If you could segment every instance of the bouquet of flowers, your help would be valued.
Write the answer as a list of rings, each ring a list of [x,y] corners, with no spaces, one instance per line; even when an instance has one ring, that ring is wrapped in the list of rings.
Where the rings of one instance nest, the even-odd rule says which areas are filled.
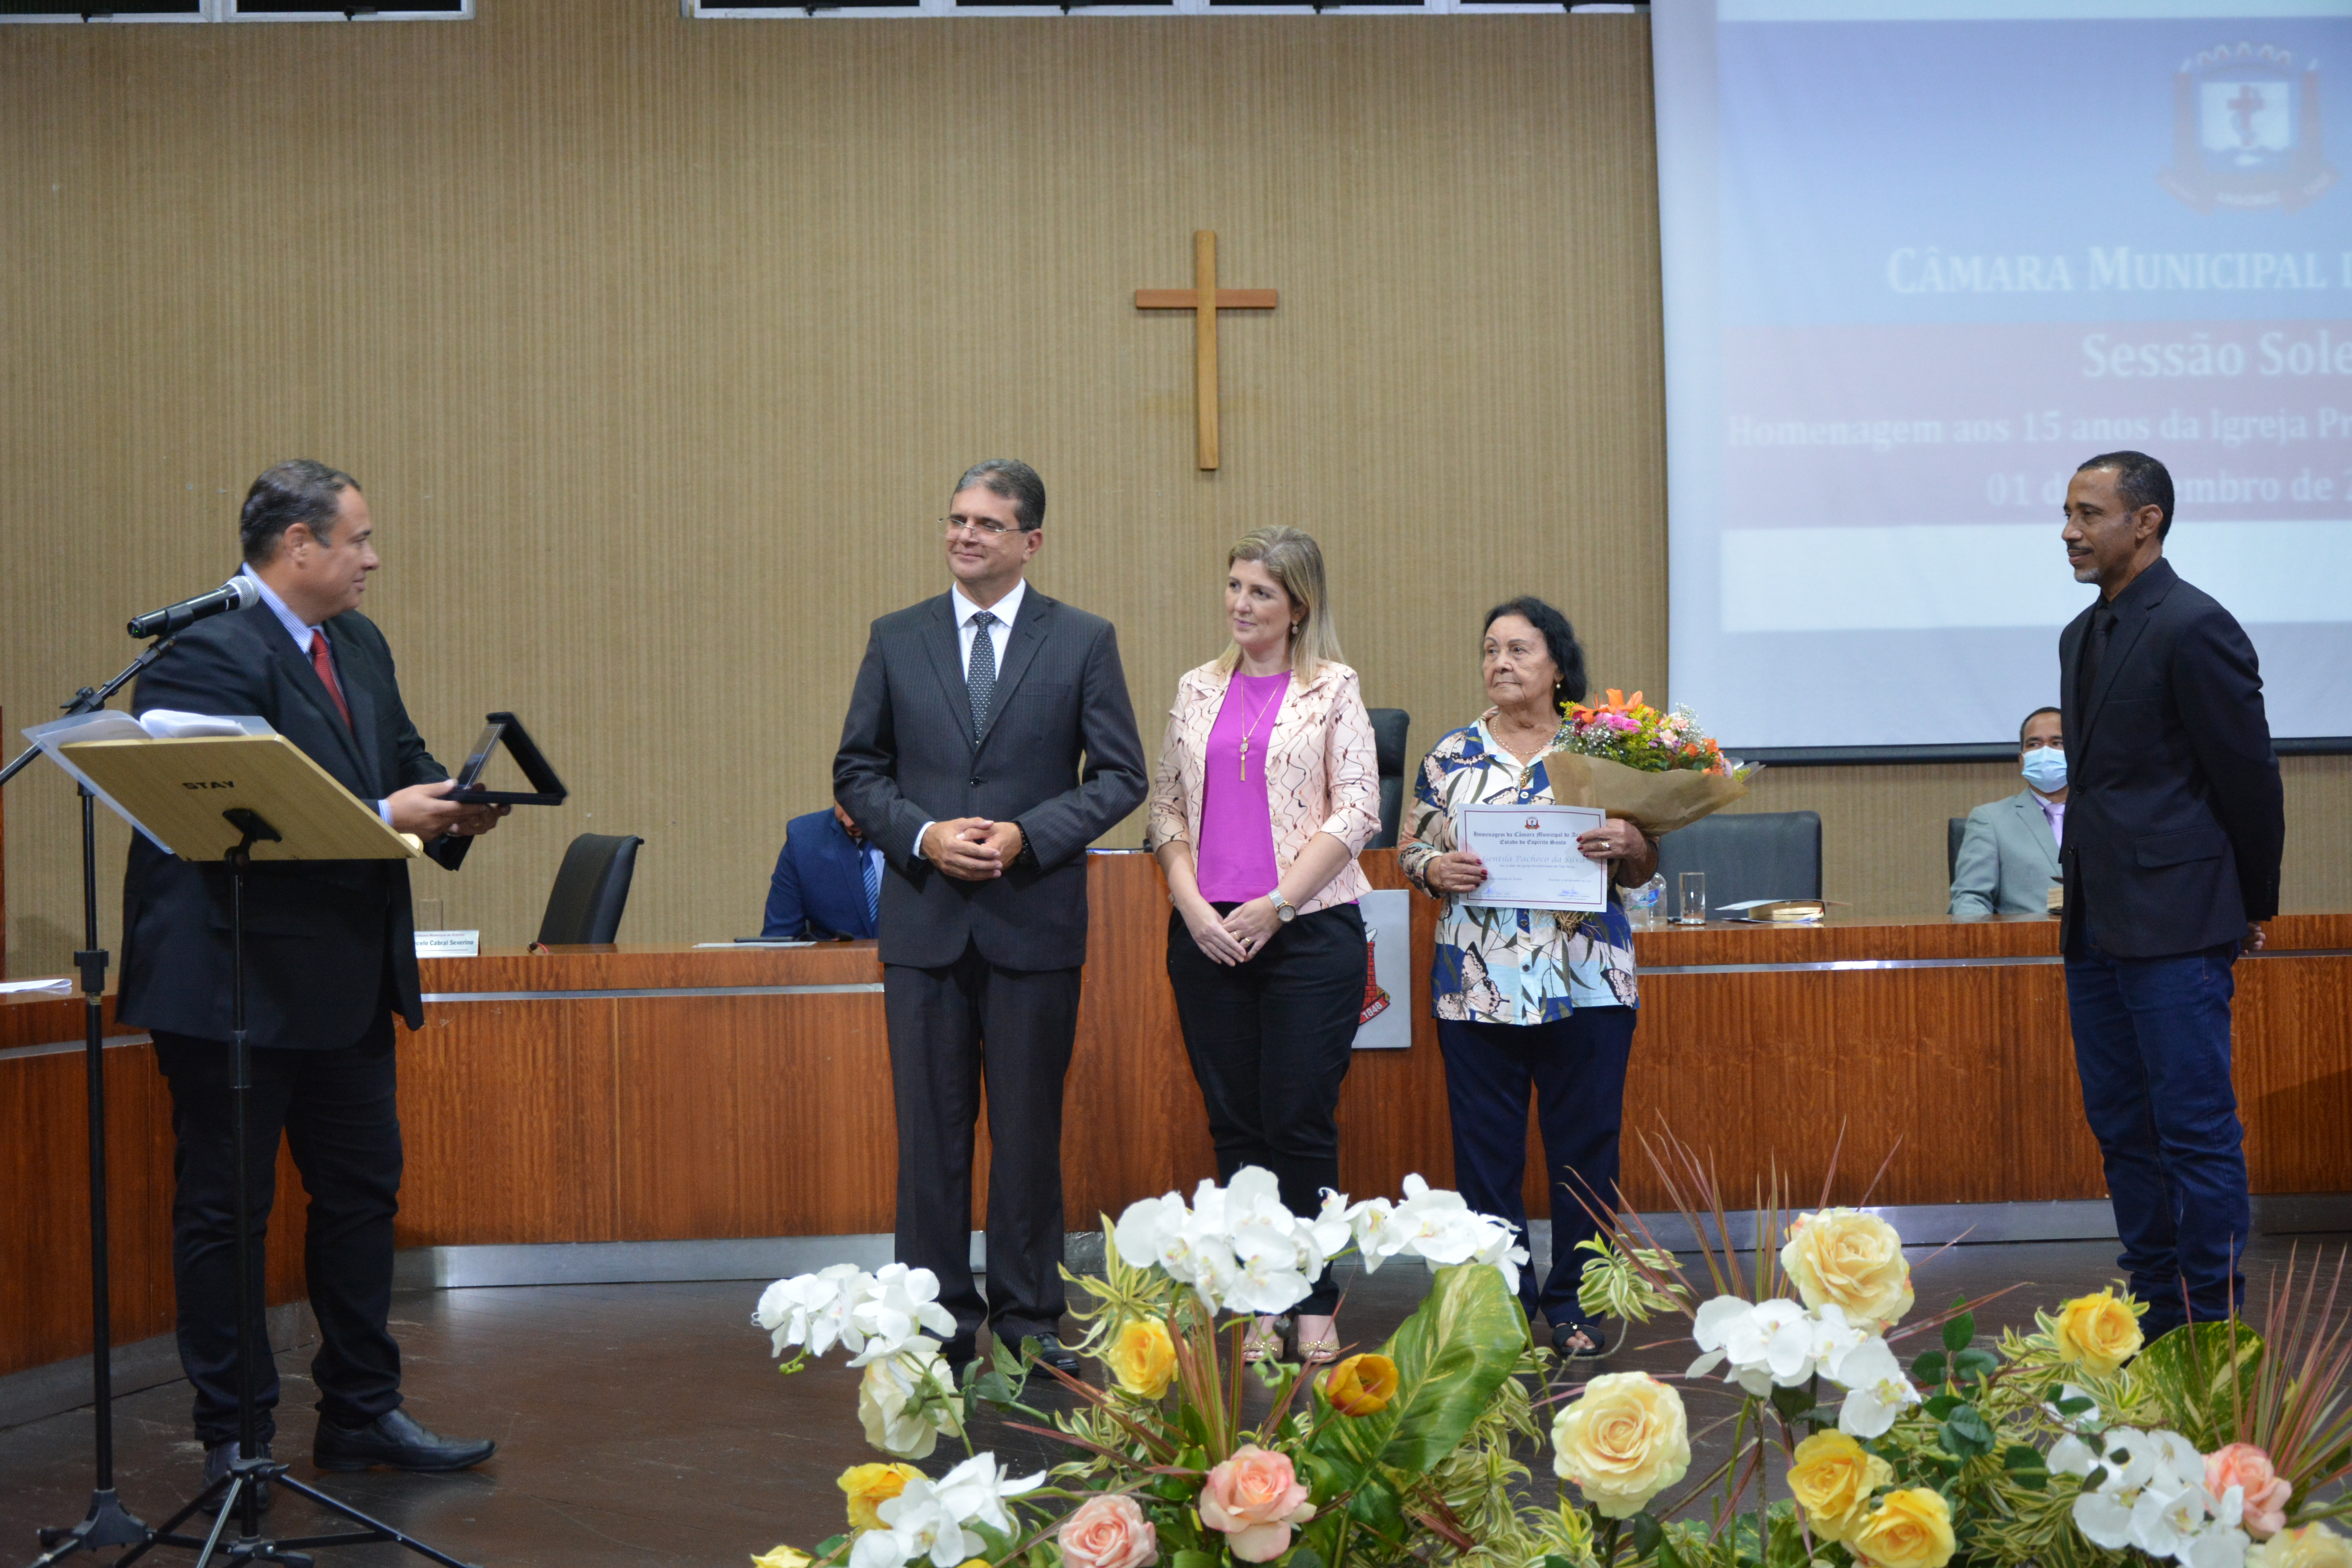
[[[1759,764],[1737,763],[1724,756],[1717,742],[1704,733],[1687,706],[1664,712],[1644,703],[1640,690],[1629,697],[1612,688],[1601,705],[1570,705],[1555,744],[1543,759],[1557,803],[1601,806],[1610,816],[1629,819],[1653,837],[1685,826],[1743,796]]]

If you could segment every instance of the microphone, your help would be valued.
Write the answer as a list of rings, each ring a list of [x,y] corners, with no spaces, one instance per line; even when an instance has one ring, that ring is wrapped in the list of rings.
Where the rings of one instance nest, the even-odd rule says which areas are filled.
[[[174,635],[196,622],[222,613],[247,608],[260,602],[260,590],[252,578],[239,574],[219,588],[137,617],[127,623],[127,631],[134,639]]]

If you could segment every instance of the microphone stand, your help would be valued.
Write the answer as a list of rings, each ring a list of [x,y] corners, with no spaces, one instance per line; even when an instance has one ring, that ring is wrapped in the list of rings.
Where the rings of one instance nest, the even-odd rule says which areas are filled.
[[[32,1568],[46,1568],[78,1552],[95,1552],[140,1543],[149,1537],[148,1528],[122,1506],[114,1489],[110,1298],[103,1039],[103,996],[110,954],[99,946],[95,839],[94,795],[77,781],[80,806],[84,945],[75,955],[84,1002],[92,1344],[91,1371],[94,1414],[94,1485],[86,1517],[75,1526],[39,1528],[38,1538],[46,1551]],[[160,637],[101,688],[82,687],[63,708],[68,716],[92,713],[171,646],[173,637]],[[30,746],[0,772],[0,787],[16,777],[40,751]]]

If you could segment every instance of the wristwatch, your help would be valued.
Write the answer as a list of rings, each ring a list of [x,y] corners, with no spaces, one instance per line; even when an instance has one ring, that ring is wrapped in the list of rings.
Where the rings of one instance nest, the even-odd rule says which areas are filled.
[[[1291,922],[1298,912],[1296,907],[1287,900],[1277,886],[1268,896],[1279,921],[1285,924]]]

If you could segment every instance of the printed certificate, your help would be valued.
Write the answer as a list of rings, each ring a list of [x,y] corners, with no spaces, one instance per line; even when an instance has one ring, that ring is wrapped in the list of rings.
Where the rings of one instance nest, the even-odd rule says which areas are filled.
[[[1601,828],[1606,816],[1601,808],[1540,804],[1522,805],[1475,805],[1458,807],[1454,814],[1456,846],[1475,854],[1486,868],[1486,880],[1460,901],[1473,907],[1525,907],[1567,911],[1599,912],[1606,908],[1610,862],[1588,859],[1578,846],[1580,836]]]

